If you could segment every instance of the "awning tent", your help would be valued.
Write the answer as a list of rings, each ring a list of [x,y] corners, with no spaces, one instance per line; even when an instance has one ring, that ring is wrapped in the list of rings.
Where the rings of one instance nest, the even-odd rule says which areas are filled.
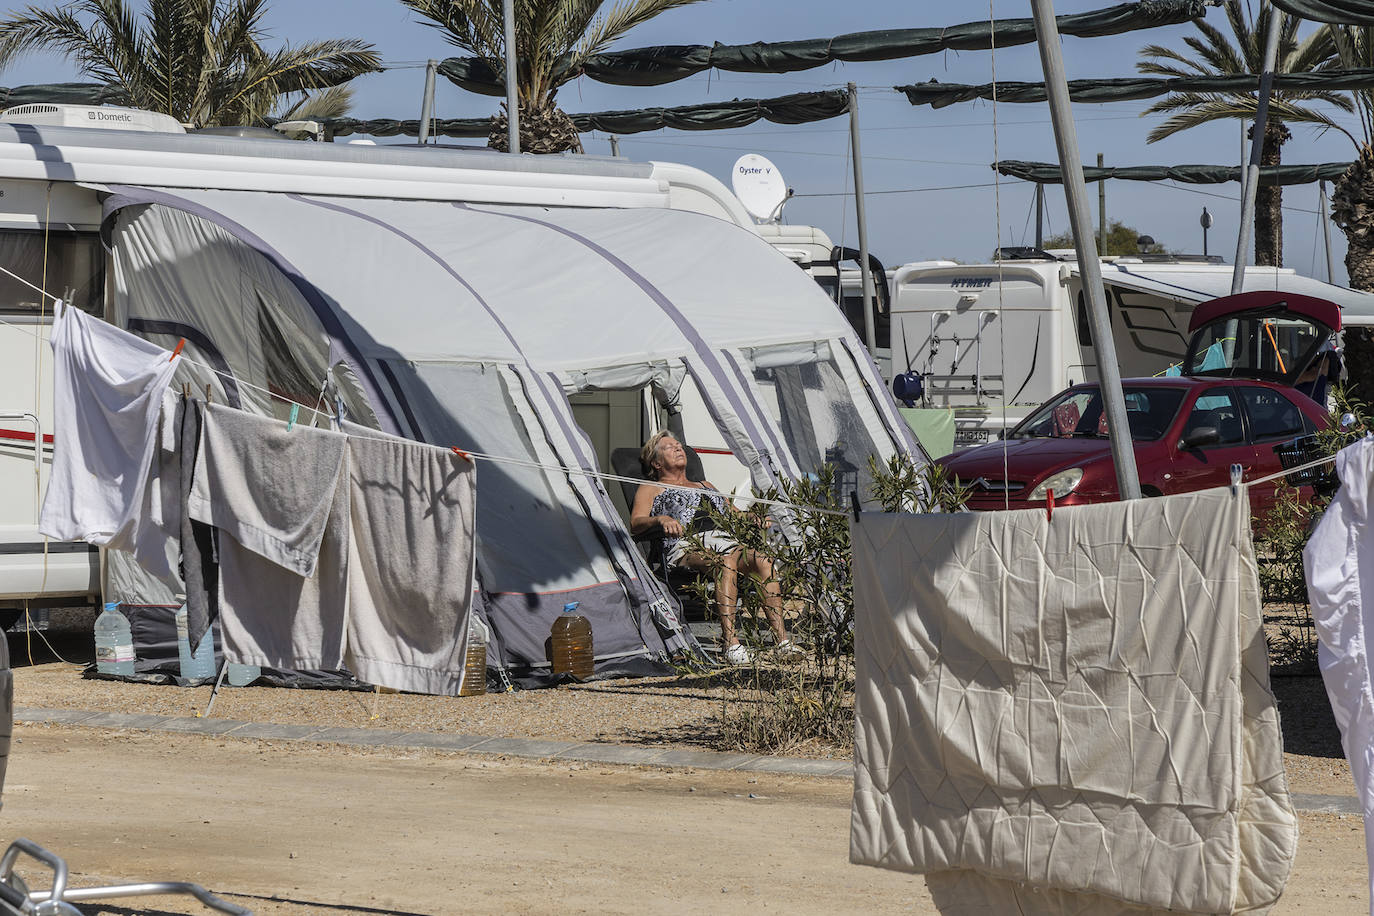
[[[1208,265],[1119,261],[1101,265],[1104,284],[1186,302],[1201,302],[1231,295],[1232,267],[1228,265]],[[1341,307],[1343,325],[1348,326],[1374,326],[1374,295],[1338,286],[1300,275],[1290,270],[1270,267],[1246,267],[1243,291],[1276,290],[1331,300]],[[1072,272],[1077,276],[1075,265]]]
[[[666,406],[692,387],[757,486],[812,472],[827,455],[860,466],[900,450],[921,456],[850,325],[814,282],[756,235],[710,216],[664,209],[545,208],[247,192],[110,187],[104,229],[113,252],[114,322],[164,342],[184,337],[192,357],[227,369],[240,384],[219,385],[221,396],[257,412],[283,416],[288,408],[253,385],[306,404],[335,400],[347,417],[400,435],[536,464],[484,463],[478,475],[478,607],[494,633],[489,659],[518,675],[537,675],[547,664],[545,644],[554,615],[572,599],[593,622],[599,670],[617,670],[637,658],[661,658],[687,640],[598,480],[546,468],[597,468],[593,447],[575,422],[567,395],[589,389],[651,389]]]

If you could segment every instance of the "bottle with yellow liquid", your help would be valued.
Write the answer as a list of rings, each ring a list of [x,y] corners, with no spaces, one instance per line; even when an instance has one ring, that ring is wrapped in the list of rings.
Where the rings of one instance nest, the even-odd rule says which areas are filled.
[[[552,627],[551,634],[552,656],[552,674],[570,674],[579,680],[589,680],[594,674],[593,634],[590,621],[585,617],[576,613],[580,603],[572,602],[565,605]]]

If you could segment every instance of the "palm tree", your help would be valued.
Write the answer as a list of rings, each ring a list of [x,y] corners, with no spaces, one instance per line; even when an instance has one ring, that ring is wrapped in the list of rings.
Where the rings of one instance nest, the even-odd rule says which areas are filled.
[[[34,50],[54,51],[70,59],[89,77],[124,90],[131,105],[165,113],[188,125],[203,126],[257,124],[285,99],[340,85],[361,74],[380,69],[380,59],[369,44],[353,39],[317,41],[270,51],[261,44],[267,36],[261,24],[268,0],[150,0],[140,18],[132,0],[72,0],[49,9],[33,6],[0,20],[0,61]]]
[[[1183,38],[1191,53],[1153,44],[1142,49],[1137,68],[1142,73],[1167,77],[1215,76],[1261,72],[1270,19],[1270,4],[1262,2],[1256,16],[1257,26],[1246,20],[1240,0],[1228,0],[1223,4],[1234,42],[1220,29],[1201,19],[1194,23],[1200,34]],[[1165,113],[1171,115],[1148,134],[1150,144],[1192,127],[1224,119],[1253,120],[1258,103],[1255,94],[1186,92],[1170,94],[1147,109],[1146,114]],[[1343,92],[1312,90],[1275,92],[1271,97],[1262,148],[1262,165],[1280,165],[1282,145],[1291,138],[1288,123],[1312,123],[1328,129],[1334,124],[1324,112],[1299,103],[1318,100],[1350,112],[1352,106]],[[1300,20],[1282,12],[1276,72],[1284,73],[1316,71],[1340,66],[1326,28],[1319,28],[1301,42],[1296,36]],[[1258,188],[1255,218],[1255,264],[1282,266],[1282,187],[1274,185]]]
[[[582,149],[578,133],[567,114],[555,105],[558,88],[575,78],[586,58],[603,50],[634,27],[662,13],[701,0],[621,0],[605,13],[600,12],[606,0],[514,0],[521,150],[533,152],[557,152]],[[485,60],[498,73],[504,73],[505,48],[501,0],[400,0],[404,4],[431,22],[452,44]],[[488,145],[504,150],[508,141],[505,113],[495,117]]]
[[[1358,135],[1334,123],[1333,127],[1350,138],[1357,151],[1357,157],[1346,172],[1334,182],[1332,198],[1332,219],[1346,236],[1348,244],[1345,260],[1351,288],[1374,292],[1374,90],[1359,90],[1351,93],[1359,124]],[[1350,327],[1345,330],[1346,365],[1350,383],[1362,401],[1374,400],[1374,329]],[[1329,25],[1322,28],[1330,34],[1340,66],[1352,68],[1374,66],[1374,28]]]

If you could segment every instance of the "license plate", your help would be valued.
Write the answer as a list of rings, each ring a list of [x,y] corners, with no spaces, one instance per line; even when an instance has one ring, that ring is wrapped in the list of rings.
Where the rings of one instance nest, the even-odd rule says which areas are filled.
[[[989,430],[981,428],[972,428],[970,429],[956,429],[955,438],[956,444],[983,444],[989,442],[991,438]]]

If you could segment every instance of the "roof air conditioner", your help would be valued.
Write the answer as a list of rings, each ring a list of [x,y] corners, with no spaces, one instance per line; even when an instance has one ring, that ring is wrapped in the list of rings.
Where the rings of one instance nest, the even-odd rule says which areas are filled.
[[[27,104],[9,108],[0,114],[0,122],[44,126],[77,127],[116,130],[171,133],[185,133],[184,127],[172,117],[162,113],[124,107],[39,104]]]

